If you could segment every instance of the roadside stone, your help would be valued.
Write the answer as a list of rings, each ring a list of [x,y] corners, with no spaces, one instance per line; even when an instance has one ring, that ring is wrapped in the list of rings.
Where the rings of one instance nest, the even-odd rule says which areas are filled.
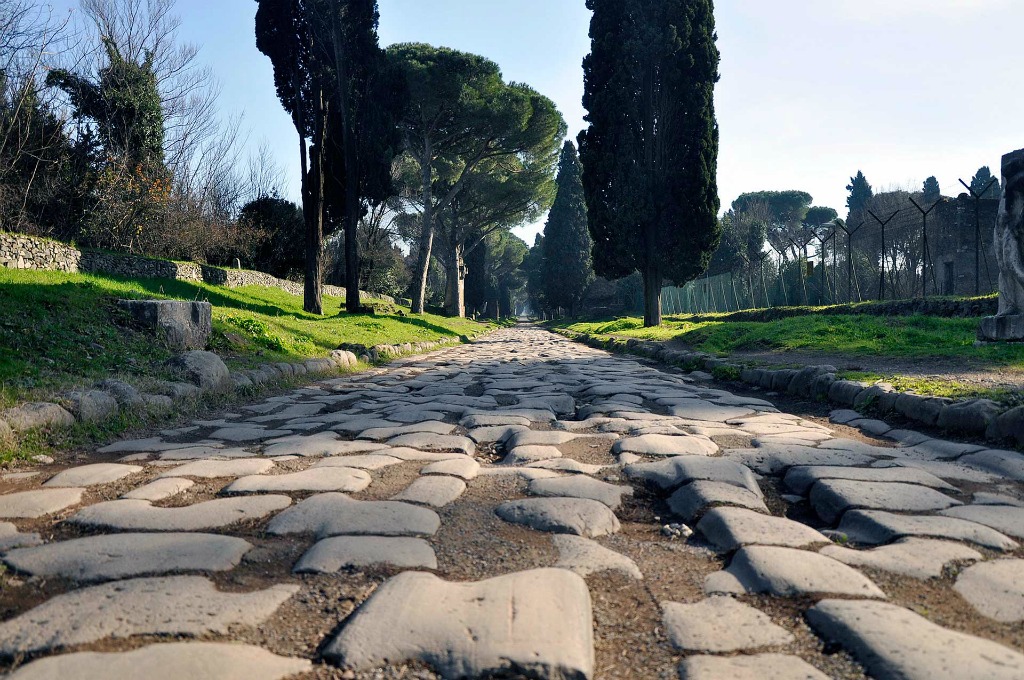
[[[618,532],[620,528],[619,521],[611,510],[604,504],[590,499],[572,498],[533,498],[506,502],[497,507],[496,514],[506,522],[523,525],[538,531],[573,534],[590,538]]]
[[[41,402],[32,402],[23,404],[0,413],[0,417],[7,423],[14,432],[21,433],[36,429],[54,427],[69,427],[75,424],[75,417],[62,407],[56,404]]]
[[[883,511],[851,510],[845,514],[838,529],[847,535],[851,541],[868,545],[884,544],[899,538],[916,536],[948,539],[974,543],[994,550],[1005,551],[1015,550],[1019,545],[1004,535],[990,528],[977,523],[951,517],[901,515]]]
[[[427,541],[419,538],[371,536],[344,536],[327,538],[319,541],[302,556],[293,569],[294,573],[335,573],[347,568],[360,568],[378,565],[383,565],[405,569],[437,569],[437,560],[433,549]]]
[[[942,511],[940,514],[973,522],[987,526],[1009,536],[1020,539],[1024,539],[1024,508],[1011,506],[989,505],[969,505]]]
[[[746,489],[728,483],[699,480],[680,488],[668,499],[668,504],[673,513],[688,522],[696,522],[709,507],[725,505],[740,507],[769,515],[769,511],[762,498]]]
[[[462,479],[445,475],[433,475],[418,478],[408,487],[397,495],[393,496],[391,500],[408,502],[440,508],[449,504],[461,496],[466,490],[466,484]]]
[[[838,380],[829,387],[828,397],[829,401],[846,406],[853,406],[857,397],[867,387],[862,383],[845,380]]]
[[[552,541],[559,553],[559,559],[555,566],[559,568],[567,569],[583,577],[602,572],[615,571],[637,580],[643,580],[643,575],[633,559],[604,547],[592,540],[578,536],[563,534],[552,535]]]
[[[274,535],[301,534],[311,534],[319,538],[341,535],[364,535],[429,537],[434,535],[440,526],[440,519],[434,511],[411,504],[392,501],[358,501],[339,493],[323,493],[310,497],[276,516],[268,525],[267,532]]]
[[[909,419],[924,423],[928,425],[936,425],[944,406],[949,402],[943,399],[931,397],[925,397],[908,393],[903,393],[896,399],[895,410]]]
[[[192,480],[171,477],[158,479],[150,483],[123,494],[120,498],[131,500],[140,500],[154,502],[170,498],[187,490],[195,484]]]
[[[819,635],[844,647],[864,666],[870,676],[877,678],[899,678],[907,680],[963,680],[967,678],[984,678],[988,680],[1014,680],[1024,676],[1024,655],[991,641],[946,629],[907,609],[884,602],[840,600],[824,600],[808,610],[805,615],[810,625]]]
[[[0,518],[37,518],[56,513],[80,503],[84,488],[55,488],[19,492],[0,495]]]
[[[682,661],[679,670],[680,680],[773,680],[828,680],[828,676],[822,673],[799,657],[781,654],[759,654],[728,657],[701,655],[689,656]]]
[[[885,595],[875,584],[859,572],[840,562],[817,553],[782,547],[757,545],[742,548],[734,556],[727,569],[709,575],[705,581],[705,592],[710,593],[752,594],[765,593],[780,597],[797,597],[822,594],[843,595],[885,599]]]
[[[784,483],[793,492],[804,495],[808,493],[815,483],[821,480],[833,479],[880,483],[899,483],[912,484],[956,492],[956,488],[934,475],[922,470],[911,468],[862,468],[843,466],[797,466],[789,469],[785,476]]]
[[[584,498],[600,502],[614,510],[621,506],[623,496],[632,496],[634,492],[632,487],[611,484],[581,475],[535,480],[530,483],[528,489],[529,493],[539,496],[554,497]]]
[[[819,550],[821,554],[851,566],[873,568],[924,580],[942,576],[945,565],[955,562],[971,562],[983,559],[981,553],[959,543],[941,540],[913,538],[903,538],[892,544],[868,550],[857,550],[837,545],[830,545]]]
[[[989,427],[1001,413],[1005,410],[994,402],[986,399],[977,399],[946,405],[941,411],[937,420],[937,426],[942,429],[955,432],[978,433],[985,433]]]
[[[677,436],[658,434],[649,434],[638,437],[629,438],[617,441],[613,446],[612,453],[618,455],[626,452],[649,456],[663,456],[667,457],[685,455],[712,455],[718,452],[718,446],[708,438],[681,434]]]
[[[393,438],[387,443],[393,447],[406,447],[430,451],[446,451],[459,452],[472,456],[476,451],[476,444],[467,437],[455,435],[439,435],[427,433],[410,433]]]
[[[174,477],[189,477],[210,479],[238,477],[252,475],[260,475],[270,471],[276,466],[272,460],[252,458],[240,458],[228,460],[200,460],[173,467],[160,475],[159,478]]]
[[[227,593],[218,591],[208,579],[196,575],[126,580],[90,587],[56,596],[23,614],[0,624],[0,654],[7,657],[90,643],[109,638],[120,639],[141,635],[200,635],[210,633],[227,633],[230,627],[238,625],[257,625],[271,616],[282,604],[299,590],[299,586],[279,585],[250,593]]]
[[[59,577],[81,582],[90,582],[128,578],[184,571],[225,571],[237,566],[242,557],[252,546],[247,541],[234,537],[193,533],[143,534],[121,534],[92,536],[10,551],[2,559],[8,566],[31,576]]]
[[[258,647],[234,643],[190,642],[171,642],[156,644],[126,652],[81,652],[40,659],[20,668],[10,676],[8,680],[52,680],[72,677],[79,680],[204,680],[215,678],[219,680],[280,680],[312,670],[309,660],[278,656]]]
[[[669,602],[662,602],[663,622],[666,633],[673,645],[680,651],[694,652],[725,653],[788,645],[795,640],[794,636],[783,628],[773,623],[767,615],[728,596],[715,596],[693,604],[684,604]]]
[[[214,353],[201,350],[194,350],[174,357],[168,363],[168,367],[173,371],[177,372],[181,377],[205,391],[217,391],[229,389],[232,384],[229,370],[221,359]]]
[[[118,413],[119,409],[117,401],[110,393],[98,390],[90,390],[86,391],[75,391],[66,393],[61,397],[67,408],[79,422],[88,423],[98,423],[113,417]]]
[[[761,514],[744,508],[720,507],[707,512],[696,527],[712,544],[724,552],[730,552],[749,545],[781,546],[795,548],[802,548],[831,542],[828,538],[810,527],[790,519]]]
[[[910,512],[934,511],[952,507],[961,503],[931,488],[903,483],[886,483],[836,479],[825,479],[817,482],[811,489],[809,500],[815,511],[825,522],[834,523],[848,510],[852,508]]]
[[[467,481],[475,478],[479,473],[481,466],[476,460],[464,458],[445,461],[441,461],[427,465],[421,470],[421,474],[426,475],[438,474],[455,476]]]
[[[106,379],[95,384],[98,389],[108,393],[116,400],[119,407],[132,409],[145,406],[145,401],[142,394],[133,386],[120,380],[110,379]]]
[[[139,472],[144,468],[138,466],[106,463],[97,463],[68,469],[56,474],[44,483],[43,487],[86,487],[107,484]]]
[[[710,458],[702,456],[678,456],[654,463],[638,463],[627,465],[624,469],[624,473],[627,478],[645,483],[666,491],[671,491],[687,483],[698,480],[716,481],[744,488],[761,497],[762,492],[751,470],[745,466],[733,461],[721,458]]]
[[[129,531],[196,531],[220,528],[243,521],[257,520],[291,505],[291,500],[288,496],[272,495],[216,499],[181,507],[164,508],[152,506],[149,502],[140,500],[118,500],[103,502],[84,508],[67,521],[86,526],[105,527]]]
[[[324,657],[344,667],[358,670],[371,669],[386,662],[421,661],[436,669],[445,678],[498,677],[510,674],[547,678],[591,679],[594,671],[594,647],[591,599],[585,582],[577,575],[563,569],[537,569],[470,583],[449,583],[427,573],[407,572],[388,580],[361,606],[324,650]]]
[[[1000,623],[1016,623],[1024,621],[1024,559],[1002,559],[977,564],[967,568],[958,576],[954,589],[981,614]]]
[[[238,478],[222,491],[227,494],[240,493],[320,492],[331,491],[350,493],[362,491],[370,485],[372,480],[371,476],[365,471],[348,467],[328,467],[324,468],[313,468],[294,473],[277,475],[252,475]]]

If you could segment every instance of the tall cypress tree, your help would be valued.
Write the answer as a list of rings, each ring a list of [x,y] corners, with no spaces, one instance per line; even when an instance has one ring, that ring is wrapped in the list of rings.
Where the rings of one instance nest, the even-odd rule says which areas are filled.
[[[547,299],[553,307],[568,308],[573,315],[594,278],[591,254],[593,243],[589,232],[586,205],[582,182],[582,169],[575,146],[570,141],[566,141],[562,150],[556,182],[556,195],[544,231],[544,282]]]
[[[858,171],[846,188],[850,193],[847,199],[847,205],[851,220],[861,216],[868,206],[874,195],[873,190],[862,171]]]
[[[941,190],[939,182],[935,176],[931,176],[924,181],[923,188],[923,198],[925,202],[933,202],[939,200],[941,197]]]
[[[591,233],[595,243],[593,252],[596,273],[610,278],[623,277],[638,269],[644,278],[645,326],[661,325],[661,289],[666,279],[682,284],[705,271],[721,237],[718,220],[717,163],[719,135],[713,99],[719,64],[712,0],[586,0],[593,14],[590,32],[592,52],[584,61],[585,81],[584,101],[590,126],[579,139]]]

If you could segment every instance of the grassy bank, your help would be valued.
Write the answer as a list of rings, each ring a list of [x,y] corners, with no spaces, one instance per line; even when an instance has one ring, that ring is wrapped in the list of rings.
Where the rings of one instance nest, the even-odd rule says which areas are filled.
[[[427,315],[411,317],[406,309],[379,315],[351,315],[341,312],[341,299],[324,297],[325,314],[321,318],[302,312],[302,299],[276,288],[248,287],[229,289],[206,284],[169,280],[128,280],[100,276],[0,269],[0,408],[93,382],[104,377],[130,376],[133,381],[164,378],[162,365],[172,354],[153,340],[152,336],[133,327],[128,316],[115,305],[119,298],[143,298],[207,300],[213,304],[213,347],[234,369],[271,361],[291,361],[323,356],[343,343],[369,345],[439,340],[444,337],[476,335],[488,326],[467,320]]]

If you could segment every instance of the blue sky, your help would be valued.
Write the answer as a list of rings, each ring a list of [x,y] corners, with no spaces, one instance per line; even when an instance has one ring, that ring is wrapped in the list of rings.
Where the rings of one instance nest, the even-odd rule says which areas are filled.
[[[861,168],[876,188],[919,186],[928,175],[937,175],[945,194],[956,194],[960,176],[967,180],[980,165],[989,165],[997,175],[1001,154],[1024,146],[1019,114],[1024,108],[1019,34],[1024,23],[1024,3],[1019,0],[718,0],[716,7],[723,76],[715,97],[722,136],[719,174],[720,194],[725,207],[742,192],[765,189],[802,189],[812,194],[816,202],[844,212],[847,182]],[[581,62],[588,50],[588,13],[582,0],[380,0],[382,45],[416,40],[483,54],[500,64],[507,79],[525,82],[554,99],[568,122],[571,137],[583,126]],[[252,148],[265,140],[291,178],[290,196],[298,195],[296,136],[274,93],[269,62],[255,48],[253,31],[256,0],[177,0],[183,23],[182,38],[202,45],[201,59],[213,69],[222,87],[221,106],[225,114],[242,112]],[[516,231],[530,243],[541,223]],[[57,12],[77,5],[76,0],[53,0]]]

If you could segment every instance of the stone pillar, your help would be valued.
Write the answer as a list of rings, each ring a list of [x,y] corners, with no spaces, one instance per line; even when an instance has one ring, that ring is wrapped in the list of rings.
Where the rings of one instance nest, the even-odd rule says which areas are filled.
[[[978,332],[978,338],[982,341],[1024,341],[1024,149],[1005,155],[1002,160],[1003,189],[994,241],[999,271],[999,307],[997,316],[984,318]]]

